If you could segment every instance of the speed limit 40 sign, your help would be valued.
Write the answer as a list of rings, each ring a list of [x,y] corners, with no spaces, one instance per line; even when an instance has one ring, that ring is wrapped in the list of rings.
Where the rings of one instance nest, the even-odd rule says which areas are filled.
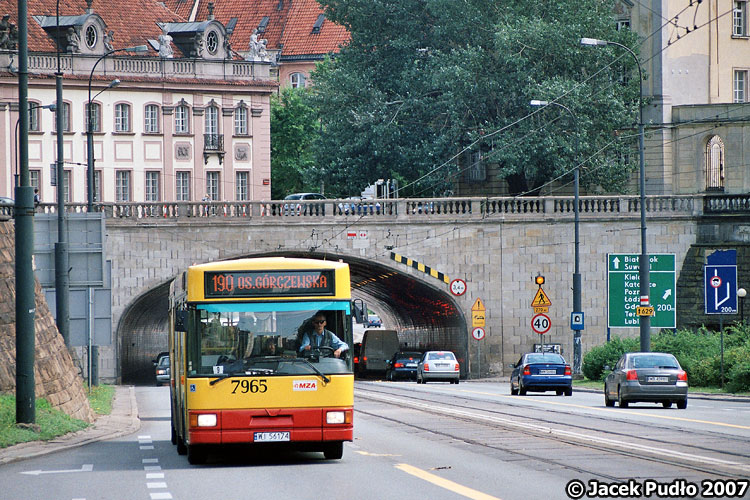
[[[541,335],[549,331],[551,327],[551,323],[550,318],[545,314],[541,313],[533,316],[531,322],[532,330],[536,333]]]

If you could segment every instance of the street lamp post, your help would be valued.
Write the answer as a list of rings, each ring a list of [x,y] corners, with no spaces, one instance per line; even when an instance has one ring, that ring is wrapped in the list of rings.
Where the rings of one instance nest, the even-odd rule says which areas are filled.
[[[95,69],[99,63],[108,56],[117,52],[146,52],[149,48],[145,45],[138,45],[140,46],[129,47],[111,50],[106,52],[96,60],[91,70],[88,82],[88,92],[86,129],[87,135],[87,179],[88,183],[87,190],[87,212],[93,212],[95,169],[95,165],[93,142],[93,127],[92,90],[92,80]],[[101,90],[95,97],[105,90],[115,87],[121,82],[115,78],[106,88]]]
[[[649,256],[647,251],[646,230],[645,179],[644,136],[643,103],[643,76],[640,60],[633,50],[621,43],[590,38],[580,38],[580,44],[584,46],[603,46],[612,45],[622,48],[632,56],[636,63],[639,73],[639,121],[638,125],[639,137],[639,174],[641,238],[641,252],[639,260],[639,274],[640,306],[650,306],[649,289],[650,283]],[[640,316],[640,351],[645,352],[650,351],[650,330],[651,320],[650,316]]]
[[[745,288],[739,288],[737,291],[737,295],[740,301],[740,322],[744,323],[744,301],[747,294],[747,292]]]
[[[580,256],[579,252],[580,238],[579,230],[580,224],[579,207],[580,209],[579,196],[579,164],[578,160],[579,148],[578,135],[576,134],[575,154],[574,185],[574,263],[573,286],[573,313],[582,313],[581,289],[582,285],[580,270]],[[573,331],[574,348],[573,369],[573,374],[580,374],[582,361],[581,330],[577,329]],[[530,100],[530,106],[542,106],[555,105],[560,107],[567,111],[570,115],[572,120],[571,127],[575,127],[576,117],[572,110],[566,106],[555,101]]]
[[[18,133],[20,122],[20,117],[16,120],[15,129],[14,142],[16,149],[15,179],[14,187],[20,186],[19,159],[19,154]],[[29,112],[38,109],[48,109],[54,113],[56,109],[56,103],[51,104],[47,105],[29,104]]]

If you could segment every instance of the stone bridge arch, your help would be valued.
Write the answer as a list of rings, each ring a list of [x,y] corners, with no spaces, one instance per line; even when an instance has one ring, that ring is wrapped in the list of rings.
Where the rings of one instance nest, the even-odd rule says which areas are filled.
[[[431,349],[448,349],[454,351],[461,362],[463,376],[467,374],[469,357],[466,320],[460,306],[437,280],[427,275],[409,274],[394,266],[359,256],[348,255],[344,252],[338,254],[281,250],[274,252],[243,253],[222,260],[253,257],[276,256],[342,260],[350,265],[353,298],[363,300],[369,307],[382,315],[388,327],[398,330],[400,340],[404,348],[424,350]],[[116,332],[120,365],[119,370],[123,383],[146,384],[154,382],[153,367],[151,361],[158,353],[167,349],[168,311],[168,294],[172,276],[136,296],[124,309],[117,323]]]

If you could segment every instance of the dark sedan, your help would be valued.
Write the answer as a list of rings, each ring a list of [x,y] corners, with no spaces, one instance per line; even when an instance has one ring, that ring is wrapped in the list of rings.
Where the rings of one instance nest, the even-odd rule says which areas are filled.
[[[672,354],[651,352],[625,353],[617,363],[614,369],[605,379],[604,390],[605,405],[612,408],[617,400],[619,406],[625,408],[632,402],[651,402],[660,403],[667,409],[675,402],[679,409],[687,408],[688,387],[687,374],[680,366],[677,360]]]
[[[386,379],[392,381],[398,379],[407,379],[412,380],[416,379],[417,367],[422,354],[421,352],[400,352],[395,354],[391,359],[387,361],[386,375]]]
[[[572,375],[571,368],[560,354],[552,353],[528,353],[523,355],[515,365],[511,365],[513,369],[510,379],[510,389],[511,395],[524,395],[528,392],[537,392],[556,391],[557,395],[572,396]]]

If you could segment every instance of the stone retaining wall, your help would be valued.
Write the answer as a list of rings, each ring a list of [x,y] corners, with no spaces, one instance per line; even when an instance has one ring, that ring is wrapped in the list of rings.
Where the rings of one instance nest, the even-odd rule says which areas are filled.
[[[35,392],[36,398],[46,398],[52,406],[75,418],[93,423],[94,414],[89,405],[83,382],[56,326],[45,299],[39,282],[35,280],[36,311],[35,320]],[[15,292],[16,288],[15,275],[15,232],[13,222],[0,222],[0,312],[0,392],[15,393],[16,360],[15,355]]]

